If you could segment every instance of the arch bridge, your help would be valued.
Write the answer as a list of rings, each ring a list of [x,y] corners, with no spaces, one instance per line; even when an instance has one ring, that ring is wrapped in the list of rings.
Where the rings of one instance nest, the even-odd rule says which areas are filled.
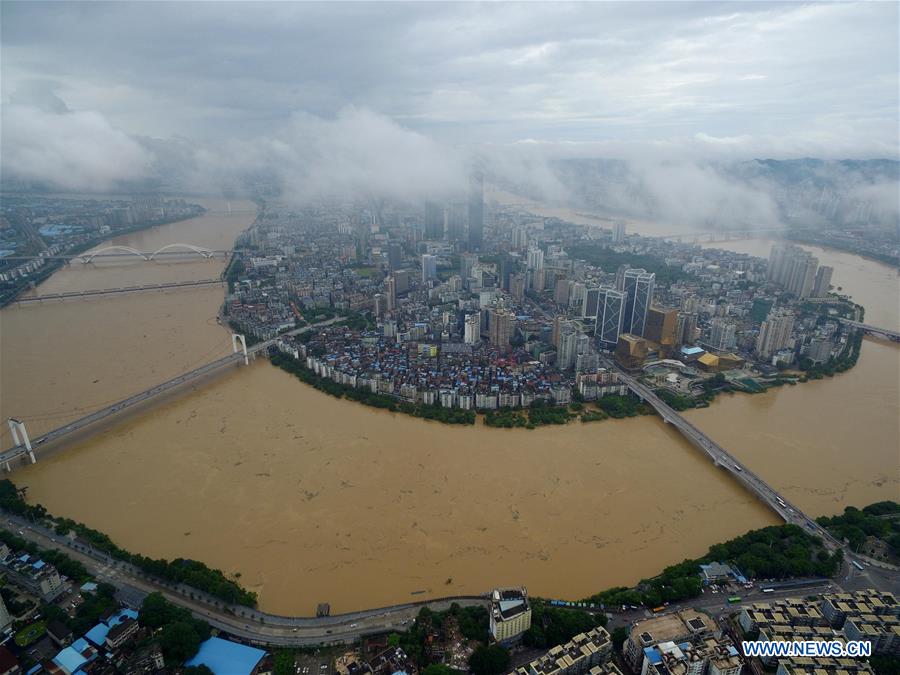
[[[206,259],[212,258],[217,252],[210,249],[182,243],[172,243],[164,246],[153,252],[143,252],[128,246],[120,245],[108,246],[78,257],[83,264],[90,264],[95,258],[136,256],[146,261],[151,261],[160,256],[184,253],[195,253]]]

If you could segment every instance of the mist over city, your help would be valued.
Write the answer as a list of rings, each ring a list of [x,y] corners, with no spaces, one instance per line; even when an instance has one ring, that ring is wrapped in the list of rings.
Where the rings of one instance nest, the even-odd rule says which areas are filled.
[[[0,0],[0,674],[192,675],[899,675],[900,665],[900,2],[338,2]]]

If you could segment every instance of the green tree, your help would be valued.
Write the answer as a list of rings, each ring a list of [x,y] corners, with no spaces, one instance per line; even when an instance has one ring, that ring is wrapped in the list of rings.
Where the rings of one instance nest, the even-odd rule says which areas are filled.
[[[498,645],[479,645],[475,650],[469,660],[469,666],[471,671],[476,675],[499,675],[505,672],[509,664],[510,659],[508,650]]]
[[[620,651],[628,637],[628,629],[622,625],[614,629],[611,634],[611,638],[614,649],[616,652]]]
[[[180,621],[166,625],[162,630],[160,636],[160,643],[166,662],[170,665],[179,665],[196,654],[203,640],[192,623]]]
[[[457,675],[458,671],[455,670],[444,664],[431,664],[422,671],[422,675]]]
[[[209,667],[203,664],[196,666],[189,666],[183,669],[184,675],[214,675],[213,671]]]

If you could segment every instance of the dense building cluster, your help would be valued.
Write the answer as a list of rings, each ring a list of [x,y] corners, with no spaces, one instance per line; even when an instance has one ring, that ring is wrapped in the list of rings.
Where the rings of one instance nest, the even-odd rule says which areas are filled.
[[[773,375],[778,367],[829,362],[848,351],[850,336],[839,318],[859,318],[856,306],[830,293],[831,271],[797,246],[777,246],[770,261],[697,245],[626,234],[623,222],[606,229],[539,217],[517,208],[483,204],[479,180],[473,180],[468,198],[447,203],[312,206],[301,209],[269,204],[237,244],[243,253],[227,271],[232,287],[225,307],[232,326],[259,339],[268,339],[304,326],[342,317],[344,325],[323,326],[298,339],[285,338],[280,347],[318,375],[342,384],[419,403],[475,409],[527,406],[536,401],[559,403],[623,392],[609,361],[627,369],[640,370],[677,393],[692,394],[711,376],[724,372],[739,382]]]

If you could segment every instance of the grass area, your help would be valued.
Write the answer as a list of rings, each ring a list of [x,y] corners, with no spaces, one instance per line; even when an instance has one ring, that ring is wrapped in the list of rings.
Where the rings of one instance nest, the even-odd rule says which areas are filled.
[[[353,268],[353,271],[360,277],[368,278],[380,275],[380,271],[378,268],[370,266],[361,267]]]
[[[46,622],[42,620],[27,626],[16,633],[14,640],[17,646],[24,648],[40,639],[46,633]]]

